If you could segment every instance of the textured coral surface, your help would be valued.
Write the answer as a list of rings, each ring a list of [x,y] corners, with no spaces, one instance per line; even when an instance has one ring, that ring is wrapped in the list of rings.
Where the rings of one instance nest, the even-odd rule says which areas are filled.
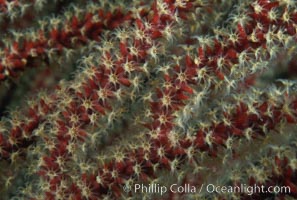
[[[0,0],[0,199],[53,200],[171,199],[218,199],[222,200],[237,199],[297,199],[297,58],[297,2],[293,0],[151,0],[147,1],[131,0]]]

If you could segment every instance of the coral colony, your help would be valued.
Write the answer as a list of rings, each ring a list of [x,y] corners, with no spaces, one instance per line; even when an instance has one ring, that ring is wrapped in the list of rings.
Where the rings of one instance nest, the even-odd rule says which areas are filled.
[[[288,200],[297,198],[297,31],[297,2],[293,0],[152,0],[148,1],[128,0],[0,0],[0,195],[0,200],[106,200],[121,199],[125,200],[152,199],[168,200],[215,199],[222,200],[251,199],[255,200],[270,199]]]

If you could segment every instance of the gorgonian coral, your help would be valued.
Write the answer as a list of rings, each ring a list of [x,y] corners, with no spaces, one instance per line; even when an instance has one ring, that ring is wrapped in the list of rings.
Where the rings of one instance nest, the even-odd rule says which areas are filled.
[[[1,90],[0,104],[2,113],[0,135],[1,192],[4,199],[232,199],[297,198],[296,133],[297,102],[296,85],[296,54],[297,8],[294,0],[250,0],[244,1],[200,0],[108,1],[59,1],[49,2],[40,0],[4,1],[0,2],[1,19],[0,68]],[[261,186],[266,191],[249,191],[233,192],[230,187]],[[169,189],[162,194],[160,188]],[[227,192],[221,190],[225,187]]]

